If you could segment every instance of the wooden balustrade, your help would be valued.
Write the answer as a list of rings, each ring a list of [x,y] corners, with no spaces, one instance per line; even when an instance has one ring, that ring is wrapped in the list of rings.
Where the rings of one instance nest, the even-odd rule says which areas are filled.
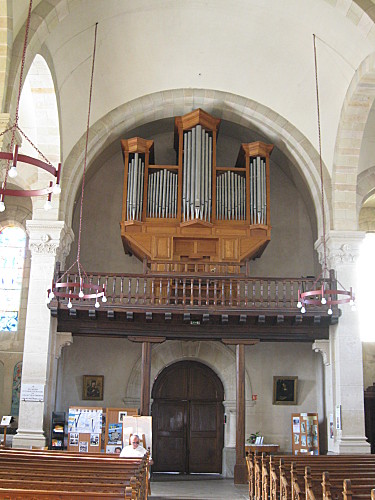
[[[255,311],[259,314],[262,311],[266,312],[278,311],[284,314],[298,314],[297,304],[298,298],[298,290],[306,291],[319,288],[322,281],[316,282],[311,278],[261,277],[250,277],[243,274],[226,274],[223,264],[215,268],[211,262],[210,266],[211,272],[207,272],[208,267],[202,264],[200,268],[196,265],[200,272],[192,272],[190,263],[185,273],[180,267],[178,272],[168,268],[168,272],[159,272],[153,271],[139,274],[131,273],[122,274],[108,273],[89,273],[83,279],[84,283],[91,283],[96,285],[105,286],[107,301],[103,306],[121,310],[129,308],[162,311],[172,307],[174,311],[204,312],[206,310],[211,313],[220,314],[224,312],[235,313]],[[78,300],[73,299],[71,304],[79,309],[89,308],[92,301]],[[66,273],[62,281],[67,282],[80,282],[77,273]],[[321,311],[321,307],[308,306],[307,314]],[[66,306],[67,299],[57,299],[59,306]],[[61,272],[57,274],[57,279],[62,276]],[[79,293],[78,287],[73,293]],[[327,281],[328,288],[331,282]]]

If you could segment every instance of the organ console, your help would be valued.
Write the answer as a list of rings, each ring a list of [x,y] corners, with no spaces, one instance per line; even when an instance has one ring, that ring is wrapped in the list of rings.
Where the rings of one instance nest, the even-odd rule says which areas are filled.
[[[274,146],[260,142],[242,144],[234,167],[216,166],[216,146],[220,120],[199,109],[186,115],[175,118],[175,146],[178,165],[154,165],[154,142],[137,137],[121,141],[125,165],[121,233],[125,252],[133,254],[142,260],[146,258],[153,270],[165,270],[165,263],[183,264],[200,262],[233,263],[233,272],[237,272],[241,263],[260,256],[270,240],[270,202],[269,157]]]

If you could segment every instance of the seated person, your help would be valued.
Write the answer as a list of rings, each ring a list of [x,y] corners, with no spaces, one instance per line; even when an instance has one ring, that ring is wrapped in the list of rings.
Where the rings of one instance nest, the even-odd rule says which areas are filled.
[[[138,435],[134,434],[131,438],[131,444],[123,448],[120,454],[120,457],[133,458],[143,457],[147,452],[147,451],[144,447],[140,445],[140,439]]]

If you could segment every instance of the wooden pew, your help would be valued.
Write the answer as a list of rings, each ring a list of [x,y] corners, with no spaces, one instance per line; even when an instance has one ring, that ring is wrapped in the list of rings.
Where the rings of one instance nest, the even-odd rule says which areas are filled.
[[[280,465],[276,464],[276,458],[271,456],[263,456],[261,466],[263,472],[259,473],[259,458],[253,457],[248,457],[247,462],[249,473],[249,497],[259,500],[261,495],[263,500],[268,499],[275,500],[279,498],[287,499],[292,498],[301,498],[308,494],[311,499],[315,488],[320,498],[323,498],[322,485],[322,474],[326,471],[331,471],[331,492],[338,496],[348,498],[354,493],[356,498],[358,493],[358,498],[365,496],[369,498],[371,489],[375,486],[375,455],[351,455],[317,456],[304,455],[292,456],[288,455],[279,457]],[[305,466],[311,467],[311,480],[314,488],[306,488]],[[293,475],[299,478],[292,484]],[[352,479],[346,484],[343,479]],[[352,493],[348,493],[350,484]],[[294,461],[294,467],[290,466]]]
[[[38,452],[26,450],[4,450],[0,451],[0,499],[27,498],[52,498],[56,499],[63,498],[130,498],[134,500],[143,500],[148,498],[148,477],[149,461],[148,456],[142,459],[129,459],[96,455],[83,455],[60,453],[49,451]]]

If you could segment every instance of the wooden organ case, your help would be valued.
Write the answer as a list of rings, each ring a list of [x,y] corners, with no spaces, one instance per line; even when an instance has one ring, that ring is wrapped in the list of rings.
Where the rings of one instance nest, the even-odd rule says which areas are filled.
[[[216,166],[216,146],[220,120],[213,117],[200,108],[186,115],[175,118],[175,147],[178,161],[178,165],[154,165],[153,141],[136,137],[121,142],[125,165],[121,233],[125,252],[133,254],[142,260],[146,259],[153,271],[185,270],[188,263],[225,263],[229,272],[238,273],[242,263],[260,256],[270,240],[270,200],[269,157],[274,146],[260,142],[242,144],[234,167]]]

